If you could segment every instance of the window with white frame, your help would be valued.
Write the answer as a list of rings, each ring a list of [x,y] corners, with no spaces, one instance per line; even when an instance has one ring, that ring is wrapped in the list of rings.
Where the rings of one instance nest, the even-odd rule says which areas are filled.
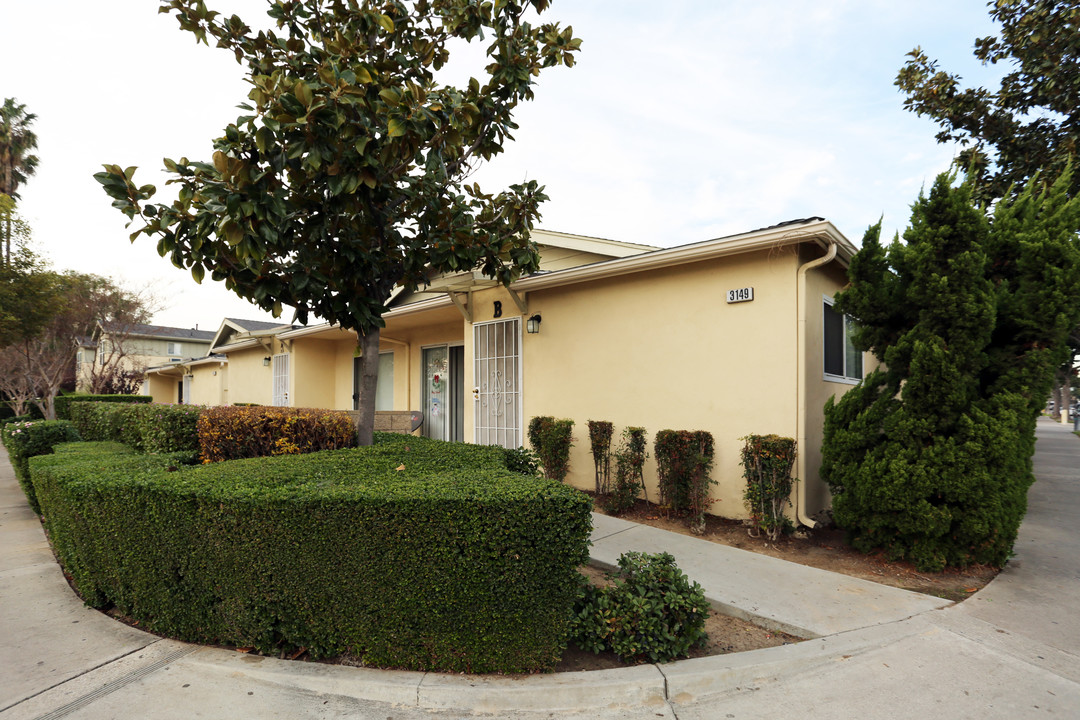
[[[182,348],[180,343],[172,342],[168,342],[167,347],[167,355],[174,356],[178,356],[182,355]]]
[[[851,336],[855,326],[854,322],[851,318],[836,311],[831,298],[823,297],[823,315],[824,375],[826,379],[856,382],[863,378],[863,354],[853,346]]]

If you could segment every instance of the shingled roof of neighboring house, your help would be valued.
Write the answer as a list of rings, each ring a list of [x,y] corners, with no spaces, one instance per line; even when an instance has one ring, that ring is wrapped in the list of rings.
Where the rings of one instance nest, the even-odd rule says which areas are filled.
[[[130,325],[117,323],[102,324],[103,331],[109,332],[115,329],[123,332],[129,336],[148,337],[176,340],[194,340],[204,342],[210,342],[216,334],[212,331],[143,324],[134,324]]]

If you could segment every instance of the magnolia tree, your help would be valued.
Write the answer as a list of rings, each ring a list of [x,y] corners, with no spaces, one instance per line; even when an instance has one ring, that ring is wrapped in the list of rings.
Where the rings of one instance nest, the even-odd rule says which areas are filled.
[[[556,24],[533,24],[527,17],[547,10],[548,0],[477,2],[470,0],[278,0],[268,5],[278,30],[253,32],[238,16],[224,18],[197,0],[173,0],[160,6],[201,42],[211,37],[246,67],[251,88],[243,113],[215,142],[210,162],[164,161],[180,192],[172,203],[152,203],[155,187],[134,183],[134,169],[108,165],[96,177],[121,211],[143,224],[131,235],[155,238],[159,252],[201,281],[207,273],[240,296],[277,315],[290,305],[302,323],[311,315],[357,332],[362,360],[360,443],[371,443],[381,318],[394,288],[417,289],[437,273],[477,269],[504,284],[538,268],[538,253],[529,236],[546,196],[534,180],[491,195],[463,181],[476,164],[498,155],[516,127],[511,115],[519,103],[533,98],[533,84],[543,68],[572,63],[581,42]],[[447,65],[453,42],[485,42],[487,66],[460,88],[441,83],[436,74]]]

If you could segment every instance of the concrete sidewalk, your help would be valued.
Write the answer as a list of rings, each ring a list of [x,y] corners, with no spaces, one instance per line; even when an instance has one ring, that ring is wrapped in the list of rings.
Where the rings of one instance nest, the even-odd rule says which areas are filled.
[[[616,568],[619,555],[629,549],[653,553],[670,552],[687,577],[699,583],[715,609],[759,625],[805,638],[816,638],[906,619],[922,613],[952,605],[950,601],[859,579],[603,515],[593,514],[592,563],[611,569]]]
[[[228,717],[240,712],[252,717],[392,717],[398,720],[489,713],[502,717],[755,717],[797,713],[802,717],[924,717],[930,713],[969,717],[1031,717],[1047,713],[1075,717],[1080,707],[1080,539],[1072,529],[1080,506],[1080,441],[1060,426],[1040,422],[1035,485],[1014,560],[995,581],[959,607],[932,598],[602,516],[595,516],[593,558],[611,566],[625,550],[670,551],[690,578],[702,584],[713,604],[741,617],[812,639],[800,644],[737,654],[607,671],[514,678],[383,671],[276,660],[166,640],[132,629],[84,607],[67,587],[0,447],[0,679],[0,718],[153,718]]]

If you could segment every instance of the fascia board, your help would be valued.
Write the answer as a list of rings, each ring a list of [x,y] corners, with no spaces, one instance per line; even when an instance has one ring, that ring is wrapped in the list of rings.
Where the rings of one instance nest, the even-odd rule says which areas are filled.
[[[177,364],[190,367],[208,364],[228,364],[228,357],[205,357],[184,361]]]
[[[261,347],[261,344],[255,339],[248,339],[218,347],[212,349],[216,353],[226,354],[230,352],[256,347]]]
[[[319,323],[321,324],[298,328],[282,333],[276,336],[282,340],[289,340],[315,334],[332,329],[338,326],[328,323]]]

